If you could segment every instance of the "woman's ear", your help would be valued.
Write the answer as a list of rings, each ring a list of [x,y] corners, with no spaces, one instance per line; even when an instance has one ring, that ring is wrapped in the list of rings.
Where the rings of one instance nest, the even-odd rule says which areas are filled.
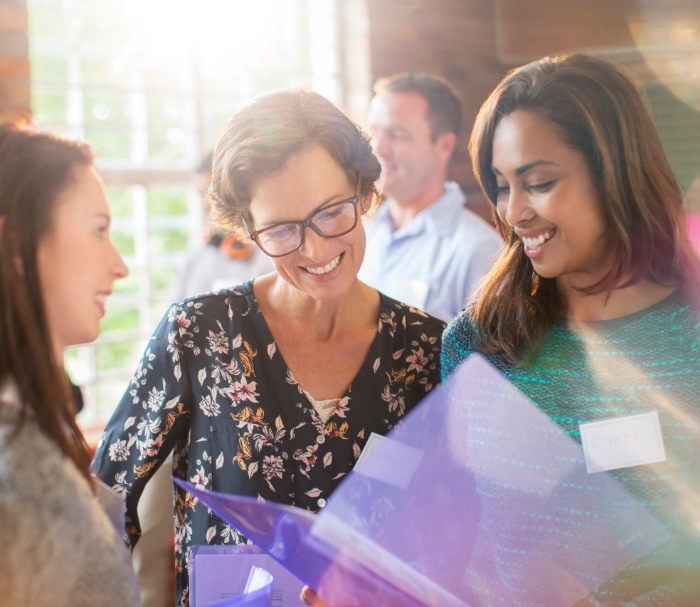
[[[374,191],[375,190],[371,190],[365,194],[361,196],[360,206],[362,215],[366,214],[373,209],[373,202],[376,195]]]

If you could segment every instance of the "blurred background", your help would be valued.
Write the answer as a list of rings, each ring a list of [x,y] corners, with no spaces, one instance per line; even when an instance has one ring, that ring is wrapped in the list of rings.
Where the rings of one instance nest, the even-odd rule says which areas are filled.
[[[94,145],[113,209],[115,241],[131,270],[129,278],[117,284],[97,343],[70,349],[67,356],[68,371],[83,391],[85,406],[80,418],[84,429],[99,431],[126,387],[151,331],[172,301],[176,278],[187,254],[202,242],[203,223],[196,171],[203,155],[213,147],[224,120],[253,95],[274,88],[305,85],[322,93],[363,124],[375,79],[400,71],[427,71],[447,77],[461,94],[465,115],[464,130],[451,175],[467,193],[469,206],[487,217],[490,211],[473,178],[466,148],[472,122],[482,102],[507,70],[547,54],[582,50],[622,62],[646,93],[671,162],[686,193],[691,220],[700,212],[700,8],[698,0],[347,0],[0,0],[0,118],[31,114],[40,125],[64,135],[86,139]]]

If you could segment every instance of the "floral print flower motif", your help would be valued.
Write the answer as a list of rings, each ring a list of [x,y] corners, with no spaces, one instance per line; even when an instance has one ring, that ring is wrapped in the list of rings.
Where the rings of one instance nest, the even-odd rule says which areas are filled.
[[[126,480],[126,471],[115,475],[115,482],[112,486],[112,488],[117,494],[123,495],[126,491],[128,487]]]
[[[158,411],[161,407],[165,399],[165,389],[157,389],[154,385],[148,393],[147,407],[152,411]]]
[[[304,451],[298,449],[293,456],[294,460],[303,463],[304,467],[300,469],[303,473],[307,473],[316,463],[317,458],[316,453],[318,449],[318,444],[314,444],[306,448]]]
[[[219,404],[215,401],[211,393],[209,393],[203,397],[200,401],[199,406],[200,410],[208,417],[217,417],[220,413],[220,408]]]
[[[341,398],[336,405],[334,412],[334,415],[339,416],[337,417],[345,418],[349,407],[350,397],[346,396]]]
[[[209,348],[214,352],[218,354],[228,354],[228,337],[222,328],[219,332],[215,333],[210,330],[207,337],[207,340],[209,344]]]
[[[381,395],[381,399],[388,403],[389,411],[397,411],[403,416],[405,409],[405,400],[403,396],[403,391],[400,387],[396,392],[392,392],[390,385],[386,385]]]
[[[242,345],[243,349],[239,353],[244,370],[244,375],[247,377],[254,374],[254,360],[257,353],[251,346],[247,341],[243,341]]]
[[[410,363],[408,368],[408,372],[413,371],[420,373],[426,366],[429,362],[428,358],[425,354],[422,347],[419,347],[415,350],[413,350],[411,355],[406,358],[406,362]]]
[[[120,461],[126,461],[129,455],[129,451],[127,448],[127,440],[119,440],[109,446],[109,456],[110,460],[115,462]]]
[[[205,488],[208,484],[208,480],[207,475],[202,465],[197,470],[194,476],[190,477],[190,481],[197,487],[195,488],[201,489]]]
[[[247,426],[248,431],[252,431],[254,425],[267,425],[267,423],[264,419],[264,409],[259,406],[254,413],[252,407],[244,406],[238,414],[232,413],[231,418],[239,422],[239,427]]]
[[[191,322],[184,310],[178,314],[175,319],[177,326],[180,330],[181,334],[185,332],[191,326]]]
[[[347,433],[349,428],[347,421],[339,425],[334,422],[330,421],[326,426],[326,434],[331,437],[335,438],[344,439],[348,439]]]
[[[284,466],[284,460],[279,456],[264,456],[262,464],[262,471],[264,478],[268,481],[275,477],[281,479],[285,471]]]
[[[250,432],[247,432],[238,438],[238,447],[236,456],[233,459],[233,463],[238,465],[241,470],[247,470],[248,464],[247,462],[252,459],[252,451],[249,440],[250,436]]]
[[[286,429],[281,424],[279,416],[277,419],[276,430],[273,431],[272,427],[266,426],[262,427],[260,432],[256,433],[253,437],[255,444],[255,449],[260,452],[267,446],[271,446],[277,449],[283,447],[283,442],[286,436]]]
[[[240,366],[236,358],[232,358],[226,362],[217,360],[217,364],[212,367],[211,376],[217,384],[221,382],[227,383],[231,383],[236,380],[234,379],[241,374]]]
[[[232,399],[235,404],[245,401],[256,403],[258,402],[257,398],[259,395],[256,391],[257,386],[256,382],[248,382],[245,376],[242,376],[240,380],[235,382],[229,387],[221,390],[222,393]]]
[[[163,441],[163,435],[161,434],[154,438],[150,437],[141,443],[140,448],[140,452],[142,457],[152,457],[156,455],[159,451],[162,445]]]

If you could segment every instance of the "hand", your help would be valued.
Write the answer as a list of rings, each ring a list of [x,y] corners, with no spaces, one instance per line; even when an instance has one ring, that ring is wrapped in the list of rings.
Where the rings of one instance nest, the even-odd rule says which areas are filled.
[[[328,607],[327,603],[317,594],[313,590],[305,585],[301,592],[300,597],[301,602],[310,607]]]

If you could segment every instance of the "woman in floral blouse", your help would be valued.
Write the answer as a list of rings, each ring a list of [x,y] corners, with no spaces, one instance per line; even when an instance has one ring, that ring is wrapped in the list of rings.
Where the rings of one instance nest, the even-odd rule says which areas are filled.
[[[275,271],[240,286],[191,298],[172,306],[156,329],[133,379],[106,428],[92,465],[101,479],[125,496],[129,542],[136,543],[140,532],[136,508],[145,485],[169,453],[173,451],[173,474],[208,489],[263,498],[317,512],[354,464],[371,433],[386,434],[439,380],[440,320],[387,297],[356,279],[365,251],[365,233],[360,219],[377,199],[374,184],[381,170],[364,133],[328,100],[310,91],[288,90],[263,95],[235,114],[226,126],[214,153],[211,201],[217,223],[254,241],[271,259]],[[178,488],[175,495],[175,550],[178,605],[188,605],[189,548],[197,544],[240,544],[246,539]]]

